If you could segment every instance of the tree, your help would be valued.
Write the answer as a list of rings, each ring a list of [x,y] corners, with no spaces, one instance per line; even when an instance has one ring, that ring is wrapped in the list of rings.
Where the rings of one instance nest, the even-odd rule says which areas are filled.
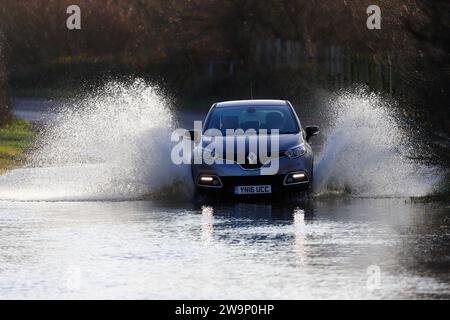
[[[0,127],[6,124],[10,118],[9,101],[8,89],[7,74],[5,59],[3,54],[3,50],[2,46],[3,38],[0,32]]]

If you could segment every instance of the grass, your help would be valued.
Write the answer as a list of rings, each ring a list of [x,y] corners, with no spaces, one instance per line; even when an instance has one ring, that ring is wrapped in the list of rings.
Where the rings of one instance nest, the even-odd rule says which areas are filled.
[[[14,118],[13,118],[11,122],[4,127],[0,129],[0,174],[4,174],[7,170],[18,167],[22,164],[26,157],[27,153],[35,138],[35,133],[28,122]]]

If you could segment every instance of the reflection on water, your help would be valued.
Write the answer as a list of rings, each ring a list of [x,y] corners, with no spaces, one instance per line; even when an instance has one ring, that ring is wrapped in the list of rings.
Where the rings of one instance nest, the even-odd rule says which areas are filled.
[[[294,243],[294,249],[297,256],[297,263],[299,266],[303,266],[305,262],[305,255],[306,257],[305,248],[305,238],[306,234],[305,217],[305,211],[299,208],[295,208],[293,214],[293,222],[295,242]]]
[[[189,203],[173,204],[149,202],[0,202],[0,227],[2,238],[0,245],[0,297],[5,298],[207,298],[214,299],[269,298],[280,299],[323,298],[423,298],[450,297],[450,224],[447,217],[450,210],[440,203],[415,203],[405,199],[359,199],[342,198],[308,200],[295,204],[273,203],[225,203],[198,207]],[[380,286],[375,288],[367,288],[369,266],[380,267]]]
[[[211,242],[213,238],[213,231],[214,218],[213,213],[214,215],[214,211],[213,207],[209,206],[202,206],[201,210],[202,214],[202,239],[206,242]]]

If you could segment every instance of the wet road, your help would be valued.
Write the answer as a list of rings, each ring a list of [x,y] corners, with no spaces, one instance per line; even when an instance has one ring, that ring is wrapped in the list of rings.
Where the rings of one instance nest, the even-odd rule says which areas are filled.
[[[198,208],[189,203],[166,204],[148,201],[126,202],[0,202],[0,227],[2,238],[0,245],[0,298],[80,298],[219,299],[386,298],[450,298],[450,225],[448,218],[450,209],[439,203],[414,203],[404,199],[330,199],[310,200],[298,205],[263,203],[239,203]]]
[[[450,298],[450,208],[447,203],[413,201],[408,198],[379,198],[324,195],[292,204],[271,202],[220,203],[201,207],[189,200],[107,201],[0,201],[0,298],[48,298],[203,299],[267,299],[340,298],[347,299]],[[16,99],[16,115],[26,117],[52,114],[39,111],[41,102]],[[198,116],[182,117],[187,123]]]

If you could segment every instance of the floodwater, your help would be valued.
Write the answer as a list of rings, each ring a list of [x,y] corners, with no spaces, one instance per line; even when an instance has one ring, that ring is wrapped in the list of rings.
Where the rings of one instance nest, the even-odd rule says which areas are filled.
[[[238,203],[197,208],[190,203],[167,204],[150,201],[110,202],[0,202],[0,228],[1,232],[0,255],[0,297],[5,298],[31,298],[48,299],[79,298],[108,299],[112,298],[137,299],[320,299],[336,298],[349,299],[372,298],[450,298],[450,225],[448,218],[450,210],[439,203],[415,203],[405,199],[331,199],[310,200],[295,206],[273,203]]]
[[[450,208],[447,201],[426,201],[424,197],[435,194],[444,169],[409,161],[401,154],[414,147],[404,139],[407,134],[398,129],[378,98],[348,95],[335,101],[332,109],[340,110],[329,129],[323,131],[320,143],[313,145],[316,155],[314,195],[309,198],[286,202],[276,199],[216,202],[204,206],[193,200],[187,167],[174,167],[166,157],[171,148],[170,133],[175,126],[187,126],[204,115],[168,112],[165,101],[157,91],[141,82],[130,87],[114,84],[101,93],[74,104],[69,111],[55,111],[41,100],[15,99],[15,115],[42,123],[47,127],[24,169],[11,170],[0,178],[0,298],[63,299],[67,298],[122,299],[357,299],[450,298]]]

